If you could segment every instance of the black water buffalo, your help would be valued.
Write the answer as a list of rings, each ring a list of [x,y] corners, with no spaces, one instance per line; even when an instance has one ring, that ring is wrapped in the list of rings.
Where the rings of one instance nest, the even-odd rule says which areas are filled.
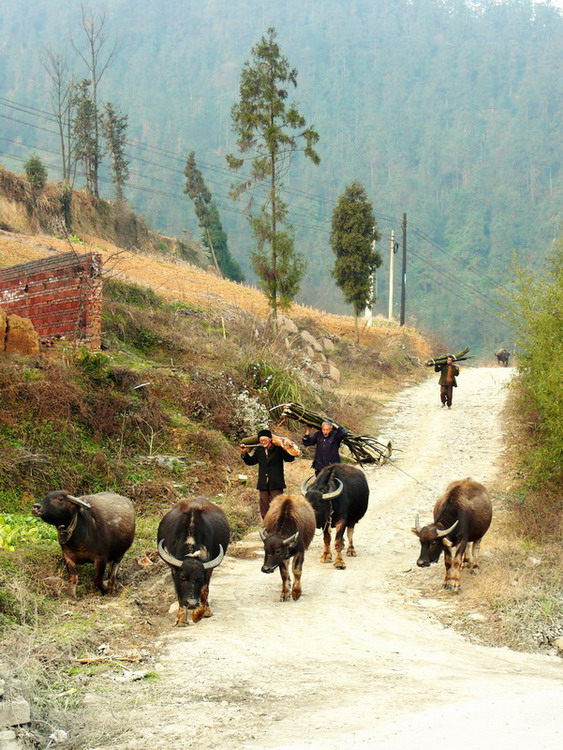
[[[49,492],[41,502],[34,504],[32,514],[57,527],[58,538],[69,574],[71,594],[76,598],[77,574],[77,565],[90,562],[95,564],[94,584],[102,593],[115,592],[117,570],[124,555],[131,545],[135,534],[135,512],[131,500],[115,493],[104,492],[78,497],[73,496],[66,492],[57,490]],[[104,585],[104,575],[107,564],[109,567],[108,584]]]
[[[418,567],[426,567],[438,561],[443,550],[446,570],[444,588],[459,592],[461,567],[470,567],[473,574],[477,572],[480,542],[490,525],[492,517],[492,506],[485,486],[469,478],[452,482],[436,502],[434,509],[434,522],[421,528],[417,514],[413,531],[419,538],[421,545],[420,555],[417,561]]]
[[[314,482],[309,484],[311,477],[302,483],[302,492],[313,508],[316,519],[316,526],[324,531],[324,549],[320,562],[330,562],[332,558],[330,547],[331,543],[331,527],[336,528],[335,543],[335,559],[334,566],[338,569],[345,569],[346,565],[342,557],[342,550],[344,546],[343,535],[347,529],[348,547],[346,552],[347,556],[357,556],[353,544],[353,533],[355,525],[366,513],[369,497],[369,487],[363,471],[352,465],[337,463],[326,467],[319,473]]]
[[[157,530],[158,551],[161,558],[170,565],[179,607],[175,625],[186,625],[186,609],[192,611],[192,620],[195,624],[204,617],[212,616],[208,601],[210,579],[214,568],[220,564],[227,550],[230,539],[230,528],[226,517],[221,508],[204,497],[179,501],[162,519]]]
[[[302,594],[301,583],[302,569],[305,553],[313,539],[316,526],[315,515],[311,505],[303,498],[282,494],[273,500],[264,519],[264,528],[260,530],[260,536],[264,544],[265,557],[261,570],[265,573],[272,573],[279,566],[282,582],[280,601],[288,601],[290,597],[290,577],[288,569],[288,560],[293,557],[293,585],[291,589],[291,597],[297,601]]]
[[[509,359],[512,354],[506,349],[501,347],[495,354],[496,359],[497,357],[497,362],[500,366],[502,363],[505,367],[508,366]]]

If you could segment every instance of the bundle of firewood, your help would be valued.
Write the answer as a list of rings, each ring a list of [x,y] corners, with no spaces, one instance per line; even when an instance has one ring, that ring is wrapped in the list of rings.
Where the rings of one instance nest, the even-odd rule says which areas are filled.
[[[295,442],[288,438],[282,437],[283,436],[272,435],[272,443],[283,448],[291,455],[295,457],[301,456],[302,452]],[[251,436],[253,437],[243,438],[240,442],[240,447],[244,447],[250,450],[255,448],[260,445],[258,436]]]
[[[446,364],[446,359],[450,355],[446,354],[435,358],[432,358],[426,361],[426,366],[432,366]],[[452,355],[455,362],[464,361],[471,358],[466,356],[471,349],[468,347],[458,353]]]
[[[354,460],[359,463],[382,463],[391,456],[392,448],[391,442],[388,438],[376,437],[368,435],[356,435],[346,428],[347,435],[342,441],[348,448]],[[310,410],[298,403],[291,402],[277,406],[273,409],[281,409],[280,420],[292,420],[320,430],[323,422],[328,422],[334,425],[333,421]]]

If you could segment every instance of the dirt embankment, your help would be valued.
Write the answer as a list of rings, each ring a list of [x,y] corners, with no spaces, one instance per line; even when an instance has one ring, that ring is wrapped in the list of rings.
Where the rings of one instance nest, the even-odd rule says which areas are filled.
[[[302,598],[297,602],[280,603],[278,575],[266,576],[260,573],[260,557],[241,559],[229,556],[213,575],[210,600],[215,617],[184,629],[172,629],[173,614],[158,644],[161,651],[154,683],[135,682],[89,695],[88,711],[99,721],[114,725],[117,740],[103,749],[119,746],[125,750],[216,747],[226,750],[290,750],[382,747],[388,750],[440,744],[462,737],[478,750],[534,747],[539,750],[554,750],[562,744],[560,709],[563,698],[563,662],[556,657],[536,656],[472,644],[441,624],[435,613],[451,607],[463,608],[473,580],[464,572],[460,596],[442,591],[443,564],[422,570],[415,568],[418,544],[410,530],[417,512],[427,521],[437,494],[452,480],[470,475],[494,490],[503,455],[500,415],[511,370],[502,368],[463,368],[452,411],[440,408],[435,377],[406,390],[388,404],[381,424],[398,449],[393,463],[367,470],[371,490],[370,509],[354,533],[357,558],[348,558],[345,572],[319,562],[322,541],[316,537],[305,561]],[[482,545],[482,576],[486,576],[495,554],[494,525]],[[168,576],[154,587],[152,596],[174,599]],[[431,595],[420,596],[420,577],[429,582]]]
[[[264,295],[255,288],[220,278],[214,274],[169,255],[147,254],[124,250],[98,238],[84,236],[84,243],[74,243],[46,235],[29,235],[0,231],[0,267],[18,264],[44,257],[51,254],[74,251],[78,253],[99,252],[103,259],[103,272],[107,278],[117,278],[151,288],[158,294],[168,300],[182,301],[208,309],[224,308],[229,305],[237,306],[263,319],[268,317],[269,309]],[[423,360],[430,356],[427,341],[413,329],[377,320],[372,328],[361,328],[361,343],[371,347],[376,346],[384,339],[395,338],[408,340],[408,351]],[[332,314],[293,303],[288,313],[290,317],[300,319],[314,319],[315,324],[336,335],[351,339],[356,338],[353,317]]]

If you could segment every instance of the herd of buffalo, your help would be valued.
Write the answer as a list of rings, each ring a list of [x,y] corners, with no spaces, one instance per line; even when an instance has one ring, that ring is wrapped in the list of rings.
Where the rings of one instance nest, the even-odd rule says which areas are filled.
[[[339,569],[347,567],[342,555],[345,531],[348,543],[346,556],[356,556],[353,540],[354,525],[367,513],[369,489],[363,470],[352,465],[339,463],[326,467],[318,475],[302,482],[302,497],[288,494],[280,495],[272,502],[260,531],[265,553],[262,571],[270,574],[279,568],[282,581],[281,601],[300,598],[303,560],[317,528],[323,530],[324,546],[321,562],[332,562],[331,529],[335,529],[334,566]],[[118,566],[133,541],[135,532],[135,514],[132,502],[127,498],[109,491],[78,497],[63,491],[53,491],[33,506],[32,513],[56,527],[63,557],[69,573],[71,593],[76,597],[77,565],[88,562],[95,565],[94,585],[103,593],[115,591]],[[212,615],[208,602],[211,574],[223,559],[230,541],[229,523],[222,508],[204,497],[180,500],[162,519],[158,527],[157,544],[159,555],[170,567],[179,606],[176,625],[186,624],[186,613],[190,610],[193,622]],[[491,522],[492,510],[490,499],[484,486],[469,478],[451,482],[434,506],[434,522],[420,528],[418,516],[413,531],[419,538],[421,547],[417,565],[423,568],[438,560],[443,551],[446,571],[444,588],[459,591],[461,567],[470,567],[472,574],[478,567],[479,545]],[[288,567],[292,559],[292,583]],[[103,579],[108,568],[107,584]]]

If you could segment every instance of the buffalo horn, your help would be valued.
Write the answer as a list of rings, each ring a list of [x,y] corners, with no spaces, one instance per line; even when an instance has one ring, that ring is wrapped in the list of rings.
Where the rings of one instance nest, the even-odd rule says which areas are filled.
[[[224,555],[223,547],[219,544],[219,553],[217,557],[212,560],[203,563],[203,567],[206,571],[214,568],[218,566],[222,562]]]
[[[290,546],[296,542],[299,536],[299,531],[296,532],[296,533],[284,540],[283,545],[284,546]]]
[[[175,567],[182,567],[182,561],[177,559],[170,554],[164,546],[163,542],[161,539],[158,544],[158,552],[161,558],[167,563]]]
[[[421,529],[419,518],[419,514],[417,514],[415,520],[415,529],[418,535],[420,535]]]
[[[71,502],[75,504],[89,509],[91,508],[91,504],[81,498],[71,495],[67,493],[66,498]]]
[[[263,541],[265,541],[268,536],[268,533],[264,527],[260,528],[259,533],[260,539]]]
[[[442,538],[448,535],[456,526],[459,522],[459,520],[456,520],[452,526],[445,530],[437,530],[437,534],[438,538]]]
[[[327,493],[323,493],[322,497],[326,500],[329,499],[336,497],[341,494],[343,487],[343,483],[337,478],[335,478],[335,480],[338,484],[339,485],[336,490]]]
[[[306,496],[307,488],[308,485],[312,478],[313,480],[315,475],[311,475],[301,483],[301,492],[304,497]]]

